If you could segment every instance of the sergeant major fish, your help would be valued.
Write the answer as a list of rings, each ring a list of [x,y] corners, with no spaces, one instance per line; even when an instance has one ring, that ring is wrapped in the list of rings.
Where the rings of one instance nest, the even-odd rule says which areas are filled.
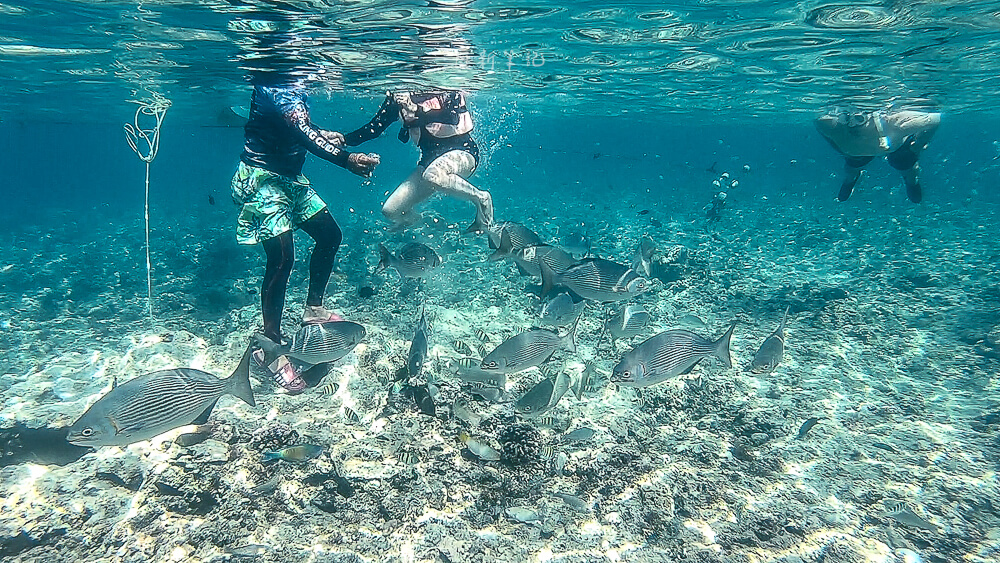
[[[650,282],[628,266],[600,258],[585,258],[561,273],[554,271],[545,262],[540,263],[542,282],[542,296],[547,296],[556,285],[563,285],[582,298],[600,302],[612,302],[631,298],[646,292],[650,287]]]
[[[91,406],[68,430],[67,440],[74,445],[98,448],[104,446],[122,446],[152,438],[170,430],[207,418],[215,404],[222,395],[229,394],[239,398],[251,406],[256,406],[249,379],[249,368],[252,346],[248,346],[239,364],[230,377],[224,380],[206,372],[190,368],[178,368],[158,371],[142,375],[115,387]]]
[[[784,333],[789,307],[786,307],[782,320],[778,327],[762,344],[747,368],[751,373],[760,374],[768,373],[774,370],[782,360],[783,356],[785,335]]]
[[[729,346],[735,326],[735,322],[724,335],[714,342],[692,332],[681,329],[674,329],[662,332],[648,339],[625,354],[612,371],[611,381],[623,387],[646,387],[690,372],[702,359],[712,356],[716,357],[728,368],[732,367]]]
[[[283,346],[276,343],[259,333],[254,335],[253,340],[264,352],[263,365],[268,365],[279,356],[284,355],[310,365],[334,362],[344,357],[360,343],[366,335],[366,330],[361,324],[346,321],[330,321],[321,323],[306,323],[294,334],[290,343]]]
[[[379,244],[380,260],[374,272],[378,273],[390,267],[395,268],[401,277],[420,278],[426,276],[428,272],[442,263],[440,256],[428,246],[421,243],[411,242],[402,246],[397,255],[393,255],[384,245]]]
[[[560,336],[557,332],[546,329],[537,328],[526,331],[510,338],[501,343],[491,352],[484,357],[480,366],[482,370],[510,373],[524,370],[541,364],[549,360],[557,350],[562,349],[572,352],[576,352],[575,334],[578,320],[565,336]]]

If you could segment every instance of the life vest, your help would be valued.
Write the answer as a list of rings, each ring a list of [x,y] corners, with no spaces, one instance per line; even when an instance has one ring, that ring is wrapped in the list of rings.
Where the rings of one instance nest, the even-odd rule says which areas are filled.
[[[416,109],[405,107],[401,105],[400,114],[406,127],[408,127],[415,142],[419,139],[419,130],[423,129],[436,138],[448,138],[469,133],[473,130],[474,124],[466,105],[464,94],[460,92],[438,92],[430,94],[420,94],[412,93],[408,94]],[[422,128],[417,126],[418,113],[426,114],[431,112],[442,112],[441,117],[446,118],[457,114],[457,123],[449,123],[442,121],[435,121],[425,122]]]

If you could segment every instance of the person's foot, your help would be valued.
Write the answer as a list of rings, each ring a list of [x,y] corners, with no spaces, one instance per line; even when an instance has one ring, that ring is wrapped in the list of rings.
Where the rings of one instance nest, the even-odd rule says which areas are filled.
[[[494,220],[494,212],[491,198],[487,197],[477,205],[477,212],[476,217],[472,224],[467,228],[466,232],[481,234],[487,231]]]
[[[302,392],[306,387],[306,383],[296,367],[284,356],[279,357],[267,366],[263,366],[264,358],[264,353],[262,349],[257,349],[251,355],[253,362],[260,368],[271,376],[272,380],[290,394],[297,394]]]
[[[343,317],[335,312],[330,311],[321,305],[319,306],[313,306],[305,305],[303,313],[302,324],[320,323],[336,321],[344,321]]]
[[[842,202],[847,201],[851,195],[854,187],[854,183],[846,183],[842,185],[842,186],[838,195],[838,200]]]
[[[920,203],[922,199],[922,190],[919,182],[913,182],[906,185],[907,196],[910,201],[914,203]]]

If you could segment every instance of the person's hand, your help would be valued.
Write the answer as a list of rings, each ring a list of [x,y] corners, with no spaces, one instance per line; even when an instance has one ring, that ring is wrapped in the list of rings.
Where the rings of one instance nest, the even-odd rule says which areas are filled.
[[[332,131],[322,130],[321,133],[327,140],[333,144],[338,147],[343,147],[346,141],[344,135],[336,131]]]
[[[406,110],[411,113],[415,113],[417,110],[417,104],[413,102],[409,94],[405,92],[393,94],[393,97],[397,104]]]
[[[380,156],[374,153],[352,153],[348,158],[347,170],[355,174],[366,178],[370,177],[375,168],[380,162]]]

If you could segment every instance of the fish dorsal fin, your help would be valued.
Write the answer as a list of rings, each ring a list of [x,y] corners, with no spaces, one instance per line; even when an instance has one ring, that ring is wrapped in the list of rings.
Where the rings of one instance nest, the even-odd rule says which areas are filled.
[[[783,343],[784,339],[784,333],[786,325],[787,317],[788,313],[790,309],[790,305],[788,305],[783,315],[781,322],[775,332],[775,335],[779,337]]]
[[[622,328],[623,330],[627,327],[632,316],[633,316],[632,307],[631,305],[624,307],[622,318]]]

